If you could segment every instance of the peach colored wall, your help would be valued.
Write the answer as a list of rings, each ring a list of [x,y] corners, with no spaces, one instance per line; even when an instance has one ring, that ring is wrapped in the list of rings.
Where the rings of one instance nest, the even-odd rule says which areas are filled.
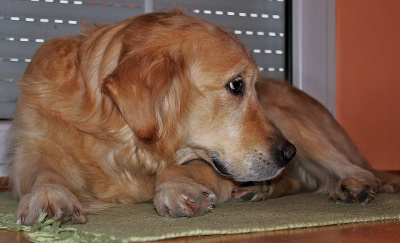
[[[336,95],[337,117],[339,121],[354,139],[360,150],[376,169],[400,170],[400,0],[336,0],[336,28],[337,72]]]

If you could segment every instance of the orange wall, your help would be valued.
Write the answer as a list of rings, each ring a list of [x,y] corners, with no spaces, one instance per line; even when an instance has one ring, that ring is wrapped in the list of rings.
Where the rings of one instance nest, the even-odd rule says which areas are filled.
[[[336,44],[337,72],[336,95],[337,117],[339,121],[354,139],[360,150],[376,169],[400,170],[400,0],[336,0]]]

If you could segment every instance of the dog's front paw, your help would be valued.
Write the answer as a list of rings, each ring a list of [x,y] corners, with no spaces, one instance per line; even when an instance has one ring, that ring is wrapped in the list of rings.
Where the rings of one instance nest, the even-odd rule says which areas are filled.
[[[243,183],[237,187],[234,188],[233,193],[233,199],[239,200],[242,201],[260,201],[265,200],[269,198],[270,190],[270,181],[266,181],[262,182],[249,182]]]
[[[330,194],[330,199],[337,203],[344,203],[348,204],[355,203],[365,204],[373,200],[376,194],[377,190],[377,183],[373,181],[361,180],[351,177],[347,177],[347,178],[340,180],[335,186],[333,190]]]
[[[161,184],[156,187],[154,198],[154,205],[156,210],[161,216],[172,217],[194,217],[202,215],[210,211],[215,207],[217,200],[216,195],[210,190],[204,186],[199,184],[192,180],[179,178],[168,181]]]
[[[82,213],[82,207],[78,200],[70,191],[61,185],[51,184],[45,184],[36,188],[21,198],[17,211],[17,218],[18,216],[17,224],[22,225],[33,225],[42,213],[47,213],[46,219],[55,218],[59,219],[61,223],[65,223],[71,220],[74,220],[80,223],[86,222],[84,215]]]

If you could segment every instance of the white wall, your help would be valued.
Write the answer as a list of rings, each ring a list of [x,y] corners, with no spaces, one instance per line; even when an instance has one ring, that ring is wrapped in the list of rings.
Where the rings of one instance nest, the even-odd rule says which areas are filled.
[[[335,12],[336,0],[293,0],[293,85],[299,88],[318,100],[327,107],[330,112],[335,115],[336,104],[336,69],[335,46]]]
[[[4,164],[5,148],[4,144],[6,132],[9,127],[11,123],[12,122],[6,121],[0,121],[0,177],[5,177],[9,175],[9,166]]]

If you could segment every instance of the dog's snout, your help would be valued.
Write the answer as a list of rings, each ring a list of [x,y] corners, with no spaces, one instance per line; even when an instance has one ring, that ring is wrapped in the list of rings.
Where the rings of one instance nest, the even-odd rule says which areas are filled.
[[[288,141],[287,141],[279,143],[276,147],[278,160],[281,164],[282,168],[284,166],[292,160],[296,153],[296,148],[293,144]]]

